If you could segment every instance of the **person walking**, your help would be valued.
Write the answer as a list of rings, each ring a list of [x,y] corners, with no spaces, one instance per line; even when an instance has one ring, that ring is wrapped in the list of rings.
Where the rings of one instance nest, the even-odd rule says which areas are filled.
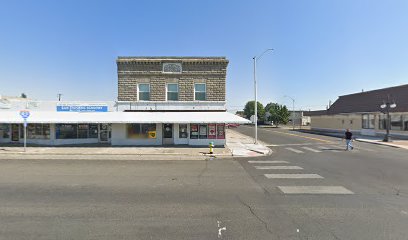
[[[354,147],[352,145],[352,134],[349,129],[346,129],[345,135],[344,139],[346,140],[346,151],[351,150],[353,150]]]

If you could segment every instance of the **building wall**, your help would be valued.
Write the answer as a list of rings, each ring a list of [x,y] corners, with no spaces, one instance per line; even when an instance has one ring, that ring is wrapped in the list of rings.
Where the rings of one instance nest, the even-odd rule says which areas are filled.
[[[112,131],[111,144],[114,145],[146,145],[144,146],[153,145],[161,145],[162,143],[162,124],[156,124],[156,138],[154,139],[130,139],[127,137],[127,133],[126,124],[112,124]]]
[[[228,62],[225,58],[143,58],[120,58],[117,60],[118,76],[118,101],[137,101],[137,83],[150,83],[150,101],[166,101],[166,83],[179,83],[179,101],[194,101],[194,83],[206,83],[206,101],[225,101],[226,87],[225,89],[226,73]],[[182,73],[163,73],[163,63],[180,63],[182,66]]]
[[[354,132],[359,133],[363,135],[376,136],[382,136],[386,133],[386,129],[380,129],[380,125],[379,121],[380,117],[380,113],[373,113],[374,117],[374,129],[364,129],[362,125],[362,114],[356,114],[329,115],[311,116],[311,128],[315,130],[331,131],[338,132],[342,132],[346,129],[349,129]],[[404,138],[408,137],[408,130],[399,130],[391,129],[391,135]],[[408,120],[408,113],[391,113],[390,115],[402,116],[407,116]]]

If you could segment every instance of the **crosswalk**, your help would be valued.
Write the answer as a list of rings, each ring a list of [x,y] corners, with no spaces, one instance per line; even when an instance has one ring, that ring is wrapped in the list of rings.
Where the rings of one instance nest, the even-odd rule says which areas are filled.
[[[285,150],[286,151],[298,154],[313,153],[323,153],[327,152],[336,153],[345,152],[345,149],[338,145],[316,145],[314,146],[310,145],[304,146],[300,145],[294,146],[279,145],[270,146],[273,148],[271,149],[281,148]],[[369,152],[378,152],[375,150],[367,148],[355,147],[352,151],[348,151],[352,153]]]
[[[325,177],[315,173],[300,173],[298,172],[304,170],[303,167],[292,165],[289,161],[283,160],[268,161],[262,160],[258,161],[254,160],[247,161],[257,170],[264,171],[272,171],[263,174],[265,178],[273,180],[288,181],[288,185],[276,186],[284,194],[330,194],[348,195],[354,193],[348,189],[342,186],[328,186],[321,183],[324,182]],[[298,183],[302,180],[315,181],[317,185],[292,185]],[[297,172],[290,172],[294,170]]]

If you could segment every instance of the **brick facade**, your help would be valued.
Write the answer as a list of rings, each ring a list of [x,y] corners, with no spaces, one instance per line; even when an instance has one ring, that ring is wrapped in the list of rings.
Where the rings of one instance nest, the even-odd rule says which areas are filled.
[[[117,59],[118,81],[118,101],[137,101],[137,83],[150,83],[150,101],[166,101],[166,83],[178,83],[179,87],[179,101],[194,101],[194,83],[206,83],[206,101],[225,101],[226,89],[226,72],[228,64],[228,60],[224,57],[120,57]],[[182,68],[182,73],[163,73],[163,63],[172,63],[181,64]]]

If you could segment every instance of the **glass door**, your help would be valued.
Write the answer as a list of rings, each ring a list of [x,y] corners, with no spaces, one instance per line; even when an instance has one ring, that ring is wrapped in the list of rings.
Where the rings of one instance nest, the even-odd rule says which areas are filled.
[[[170,144],[174,144],[173,135],[173,124],[163,124],[163,144],[166,145]]]
[[[12,141],[19,141],[20,138],[19,137],[20,133],[19,135],[19,124],[12,124],[11,127],[11,133]]]
[[[111,128],[110,124],[99,124],[99,142],[103,143],[107,143],[110,142]]]

